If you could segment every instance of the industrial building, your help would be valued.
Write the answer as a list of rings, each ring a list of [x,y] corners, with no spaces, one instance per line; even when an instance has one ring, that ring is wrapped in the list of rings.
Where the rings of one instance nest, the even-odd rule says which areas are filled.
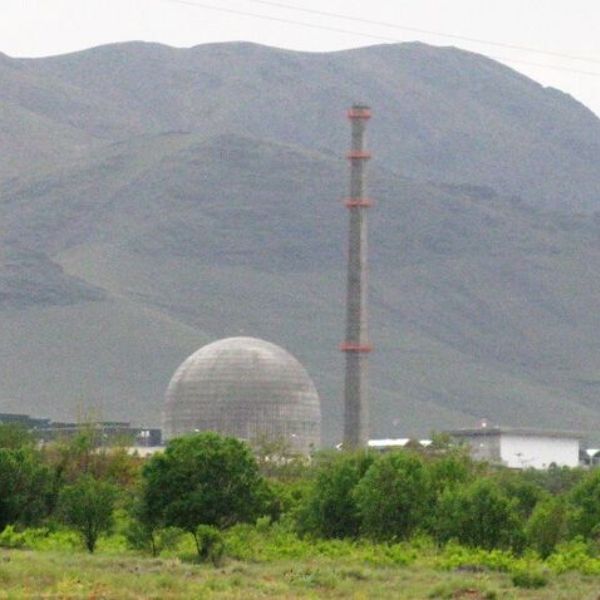
[[[197,431],[212,431],[250,441],[263,439],[284,442],[297,452],[307,453],[320,446],[321,413],[319,396],[311,379],[301,363],[284,349],[267,341],[250,337],[233,337],[214,342],[201,348],[185,360],[176,371],[167,389],[163,421],[166,440],[180,435]]]
[[[162,433],[160,429],[154,428],[146,428],[133,426],[128,422],[102,421],[67,422],[52,421],[48,418],[37,418],[26,414],[6,413],[0,413],[0,424],[20,426],[32,433],[35,439],[42,443],[62,439],[70,438],[81,433],[91,432],[97,445],[132,444],[142,447],[151,447],[160,446],[162,442]]]
[[[471,456],[476,459],[517,469],[547,469],[552,466],[564,467],[577,467],[580,463],[580,441],[583,436],[575,432],[543,430],[530,428],[516,428],[483,426],[475,429],[464,429],[447,432],[455,442],[466,444],[470,447]]]

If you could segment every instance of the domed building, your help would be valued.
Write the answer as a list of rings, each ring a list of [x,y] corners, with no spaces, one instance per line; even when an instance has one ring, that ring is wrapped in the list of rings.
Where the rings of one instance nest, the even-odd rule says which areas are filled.
[[[289,352],[274,344],[252,337],[232,337],[206,345],[187,358],[176,371],[167,389],[164,416],[164,437],[168,439],[190,432],[209,430],[251,441],[256,439],[283,440],[296,450],[305,453],[320,446],[320,427],[321,419],[320,402],[315,386],[304,368]]]

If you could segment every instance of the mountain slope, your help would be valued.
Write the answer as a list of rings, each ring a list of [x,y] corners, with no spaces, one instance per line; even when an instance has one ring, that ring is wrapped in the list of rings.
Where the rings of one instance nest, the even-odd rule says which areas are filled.
[[[260,336],[284,345],[306,364],[324,399],[326,439],[337,439],[341,406],[342,357],[336,350],[343,330],[344,246],[346,215],[330,191],[344,188],[347,167],[342,160],[296,147],[228,134],[208,139],[188,134],[169,134],[113,145],[99,161],[65,170],[56,179],[45,177],[46,187],[40,194],[36,176],[3,193],[6,208],[0,212],[6,239],[17,238],[35,249],[51,252],[67,273],[138,309],[155,311],[198,332],[198,341],[243,333]],[[384,436],[459,425],[486,417],[510,423],[595,429],[600,423],[595,371],[599,349],[596,333],[600,324],[600,284],[591,274],[600,267],[600,243],[593,218],[555,215],[527,208],[488,189],[423,184],[373,165],[372,188],[379,205],[371,212],[373,337],[377,349],[371,360],[375,431]],[[145,400],[148,420],[157,421],[164,390],[158,385]],[[115,347],[114,332],[106,331],[95,340],[99,348]],[[140,401],[115,412],[120,418],[139,413]],[[173,363],[160,369],[162,382],[167,382]],[[96,363],[98,371],[113,369],[105,362]],[[191,349],[181,348],[181,360]],[[115,328],[122,317],[115,311]]]
[[[0,78],[12,78],[0,99],[0,156],[18,158],[0,161],[0,271],[0,407],[71,419],[76,406],[98,406],[105,416],[158,425],[164,389],[177,364],[206,341],[240,333],[263,337],[286,347],[306,365],[323,397],[325,441],[339,439],[343,356],[336,350],[343,333],[346,215],[339,198],[345,195],[348,168],[342,158],[349,136],[342,109],[358,97],[373,102],[370,145],[375,154],[369,184],[377,203],[370,213],[372,335],[376,350],[370,358],[374,435],[425,435],[431,430],[472,424],[482,417],[502,423],[580,429],[593,433],[600,427],[597,368],[600,363],[600,239],[596,217],[573,212],[596,210],[600,183],[600,120],[567,96],[540,86],[490,60],[464,52],[414,44],[310,55],[241,44],[220,44],[180,50],[155,45],[123,44],[50,59],[18,60],[0,57]]]

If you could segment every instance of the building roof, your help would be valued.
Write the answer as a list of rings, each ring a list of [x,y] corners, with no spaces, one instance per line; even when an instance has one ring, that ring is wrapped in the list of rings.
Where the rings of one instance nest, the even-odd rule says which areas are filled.
[[[520,427],[486,426],[488,427],[468,428],[448,431],[444,432],[453,437],[470,437],[489,436],[508,435],[530,437],[538,437],[567,439],[581,439],[586,436],[581,432],[562,430],[554,430],[524,427]]]
[[[417,443],[423,447],[428,447],[433,442],[428,439],[424,439],[420,440],[412,438],[384,438],[382,439],[372,439],[368,440],[367,444],[369,448],[375,448],[377,449],[382,448],[403,447],[407,445],[411,442]]]

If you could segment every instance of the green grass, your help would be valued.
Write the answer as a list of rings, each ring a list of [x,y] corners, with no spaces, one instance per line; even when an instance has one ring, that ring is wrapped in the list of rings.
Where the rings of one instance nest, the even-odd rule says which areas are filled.
[[[488,572],[466,574],[460,571],[446,572],[422,566],[366,566],[352,558],[291,560],[285,559],[262,563],[243,562],[230,559],[220,568],[183,562],[179,559],[155,559],[124,555],[118,557],[100,554],[92,556],[81,553],[39,552],[24,550],[5,550],[0,553],[0,598],[104,598],[108,599],[227,598],[242,598],[246,600],[258,598],[394,598],[409,600],[447,598],[490,599],[589,600],[597,598],[599,579],[573,574],[550,577],[547,585],[540,589],[522,589],[514,586],[508,574]]]
[[[503,553],[468,550],[452,545],[440,550],[426,540],[390,545],[343,541],[312,541],[299,539],[278,526],[259,532],[254,527],[238,526],[226,535],[226,557],[219,567],[195,562],[192,542],[184,537],[177,550],[157,558],[145,557],[125,548],[122,536],[116,535],[101,540],[96,554],[90,555],[78,547],[68,533],[60,531],[46,535],[28,533],[28,542],[35,550],[24,547],[0,549],[0,598],[89,598],[100,599],[239,598],[245,600],[268,598],[362,598],[506,600],[530,599],[543,600],[597,600],[600,587],[600,577],[567,569],[568,556],[574,557],[580,550],[573,548],[564,550],[561,569],[553,569],[533,555],[519,558]]]
[[[0,598],[90,598],[98,599],[239,598],[245,600],[268,598],[361,598],[507,600],[531,599],[542,600],[597,600],[600,587],[600,561],[585,543],[577,540],[564,544],[544,562],[535,552],[517,556],[507,551],[470,549],[451,543],[440,549],[427,537],[417,537],[408,542],[393,544],[374,544],[364,540],[312,540],[296,536],[284,521],[276,524],[238,525],[225,532],[225,559],[217,566],[198,563],[192,537],[183,533],[176,548],[164,551],[160,557],[152,558],[127,548],[125,537],[118,532],[100,539],[96,554],[88,555],[76,534],[63,529],[30,529],[20,532],[8,527],[0,537]]]

